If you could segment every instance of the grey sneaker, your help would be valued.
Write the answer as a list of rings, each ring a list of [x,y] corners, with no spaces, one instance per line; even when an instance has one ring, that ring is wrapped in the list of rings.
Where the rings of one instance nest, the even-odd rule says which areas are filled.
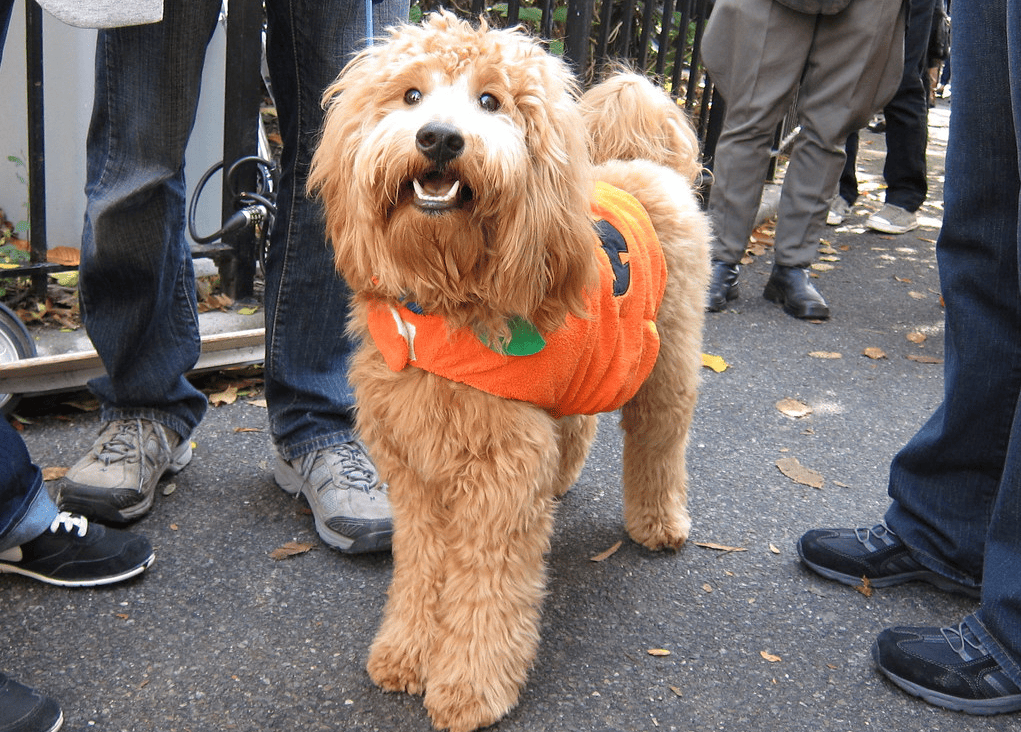
[[[830,226],[839,226],[851,213],[851,207],[848,203],[842,196],[838,194],[831,199],[827,213],[826,224]]]
[[[386,484],[380,484],[378,473],[360,441],[354,441],[312,452],[289,461],[277,455],[274,477],[278,485],[290,495],[304,495],[313,513],[317,532],[327,544],[343,552],[358,553],[390,550],[393,530],[392,517]]]
[[[160,424],[146,419],[125,419],[108,422],[86,455],[71,467],[59,485],[58,503],[62,509],[108,523],[125,523],[138,519],[152,508],[157,483],[165,472],[177,473],[187,465],[192,455],[191,443]]]
[[[902,234],[918,228],[919,224],[916,213],[891,204],[885,204],[882,209],[870,216],[865,223],[867,227],[876,231],[889,234]]]

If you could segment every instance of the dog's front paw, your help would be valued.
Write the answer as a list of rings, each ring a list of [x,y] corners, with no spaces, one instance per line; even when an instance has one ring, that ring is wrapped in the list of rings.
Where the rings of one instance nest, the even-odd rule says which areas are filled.
[[[385,691],[400,691],[412,694],[421,694],[424,690],[424,679],[420,671],[420,664],[417,659],[417,654],[409,653],[408,649],[390,645],[377,641],[371,648],[367,665],[367,670],[373,682]]]
[[[689,513],[685,510],[667,518],[661,517],[644,517],[645,520],[630,520],[627,526],[628,532],[633,540],[653,551],[679,548],[688,540],[691,523]]]
[[[468,685],[438,684],[429,686],[424,700],[424,704],[435,728],[452,732],[471,732],[499,721],[514,705],[517,699],[517,687],[512,690],[510,700],[497,689],[489,689],[486,694]]]

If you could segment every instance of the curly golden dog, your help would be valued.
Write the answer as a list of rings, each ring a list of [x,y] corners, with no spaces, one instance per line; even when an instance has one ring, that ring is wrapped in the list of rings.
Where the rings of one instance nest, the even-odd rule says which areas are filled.
[[[421,694],[435,728],[463,732],[492,724],[514,707],[536,653],[555,504],[578,477],[596,429],[596,412],[619,410],[625,437],[623,458],[624,520],[631,538],[652,550],[680,547],[688,537],[685,450],[698,384],[710,231],[691,188],[700,173],[697,140],[687,120],[668,96],[640,76],[619,72],[581,97],[567,66],[520,30],[493,30],[442,12],[397,29],[352,60],[324,96],[327,118],[311,170],[310,189],[321,198],[338,268],[354,291],[350,327],[362,343],[349,369],[358,407],[357,426],[389,487],[394,516],[393,576],[383,620],[369,653],[368,674],[383,689]]]

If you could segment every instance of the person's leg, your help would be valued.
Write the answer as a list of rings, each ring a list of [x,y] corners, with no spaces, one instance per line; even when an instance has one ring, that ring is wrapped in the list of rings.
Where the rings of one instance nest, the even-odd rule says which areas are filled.
[[[58,514],[58,509],[44,487],[40,469],[32,463],[23,439],[8,422],[6,418],[0,417],[0,454],[3,458],[0,462],[0,552],[42,534]]]
[[[184,375],[198,359],[200,345],[191,254],[185,235],[184,152],[194,121],[205,50],[221,5],[211,0],[166,2],[163,22],[101,31],[97,39],[95,100],[87,143],[87,199],[80,271],[80,289],[84,324],[107,372],[88,384],[101,401],[103,420],[139,418],[158,422],[186,439],[201,419],[207,403],[203,395],[188,383]]]
[[[884,177],[887,185],[885,203],[912,214],[924,203],[927,192],[926,159],[928,106],[925,80],[927,56],[935,0],[910,0],[905,39],[905,53],[902,79],[895,95],[884,108],[886,123],[886,156],[884,166]],[[915,216],[906,217],[898,211],[887,209],[870,218],[866,226],[877,224],[878,228],[889,233],[900,233],[902,229],[914,228],[918,223]]]
[[[185,379],[200,354],[200,340],[192,259],[185,231],[184,151],[194,122],[205,50],[222,4],[213,0],[177,0],[165,2],[163,22],[101,31],[97,39],[94,106],[87,141],[86,210],[81,249],[80,298],[83,321],[107,373],[88,382],[100,401],[103,426],[90,451],[71,467],[60,485],[60,507],[112,522],[132,521],[145,514],[152,506],[156,484],[164,473],[180,471],[191,459],[190,436],[204,414],[207,399]]]
[[[326,3],[309,0],[270,0],[267,4],[268,29],[267,54],[283,139],[282,172],[277,200],[277,213],[266,263],[266,391],[272,435],[278,454],[274,477],[288,493],[305,496],[311,506],[319,534],[329,545],[348,552],[388,550],[392,531],[389,503],[377,472],[354,434],[352,390],[347,380],[348,362],[355,346],[346,331],[350,292],[335,270],[332,251],[326,239],[320,204],[306,196],[306,177],[322,121],[321,95],[352,55],[365,46],[367,29],[364,3],[359,0],[336,0]],[[378,36],[386,27],[408,19],[408,0],[384,0],[374,6],[372,30]]]
[[[772,0],[720,0],[714,7],[707,26],[702,46],[702,58],[710,78],[726,102],[727,109],[713,164],[713,184],[708,208],[715,232],[713,259],[732,264],[739,262],[746,248],[759,206],[769,164],[771,148],[778,124],[788,109],[798,85],[814,32],[815,16],[795,12]]]
[[[845,163],[839,179],[838,190],[839,195],[850,205],[854,204],[859,196],[858,183],[856,172],[856,161],[859,145],[859,134],[857,130],[849,134],[845,144]]]
[[[799,92],[798,106],[801,131],[794,140],[781,194],[775,243],[776,263],[784,267],[806,267],[815,260],[830,197],[835,189],[845,159],[844,146],[848,135],[864,126],[875,109],[892,95],[901,76],[902,65],[903,23],[898,20],[901,10],[901,0],[856,0],[838,14],[819,17],[816,33]]]

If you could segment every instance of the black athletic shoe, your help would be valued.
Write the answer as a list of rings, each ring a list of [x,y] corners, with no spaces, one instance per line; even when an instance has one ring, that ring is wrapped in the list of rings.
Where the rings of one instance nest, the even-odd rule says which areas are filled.
[[[16,573],[51,584],[72,587],[103,585],[118,582],[139,574],[152,564],[155,558],[151,544],[145,537],[126,531],[108,528],[88,521],[84,516],[61,512],[43,534],[23,544],[0,553],[0,573]]]
[[[871,528],[843,529],[817,529],[806,532],[797,543],[797,549],[802,562],[821,576],[851,586],[861,585],[866,578],[872,587],[884,588],[912,581],[925,581],[945,591],[978,598],[981,590],[959,584],[928,569],[912,558],[907,548],[896,534],[881,523]]]
[[[976,715],[987,715],[1021,711],[1021,689],[1014,683],[964,622],[955,627],[895,627],[884,630],[878,637],[872,649],[873,659],[880,671],[901,689],[937,706]]]
[[[62,726],[63,720],[62,711],[56,702],[21,684],[0,673],[0,732],[55,732]]]

